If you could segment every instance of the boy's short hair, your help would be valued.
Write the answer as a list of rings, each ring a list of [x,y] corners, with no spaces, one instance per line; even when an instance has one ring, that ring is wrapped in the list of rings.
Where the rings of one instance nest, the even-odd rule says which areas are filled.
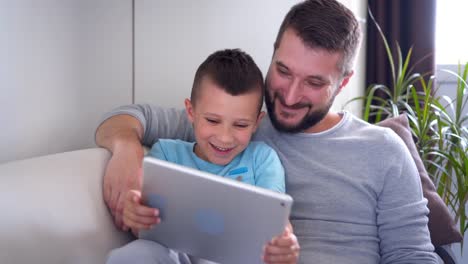
[[[257,92],[260,94],[259,103],[259,111],[260,111],[263,103],[264,87],[263,77],[262,73],[250,55],[239,49],[226,49],[224,50],[217,51],[207,57],[207,58],[198,68],[195,75],[191,93],[191,100],[193,105],[196,105],[196,100],[201,88],[201,83],[204,78],[208,78],[211,80],[222,89],[229,94],[234,96],[253,92]]]

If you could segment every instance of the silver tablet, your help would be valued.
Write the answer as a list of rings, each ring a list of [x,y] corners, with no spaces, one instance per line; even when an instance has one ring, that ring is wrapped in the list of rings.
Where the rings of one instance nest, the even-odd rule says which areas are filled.
[[[261,259],[263,245],[273,237],[282,233],[288,220],[293,200],[289,195],[275,192],[226,178],[150,157],[145,157],[143,163],[144,174],[142,195],[145,202],[150,207],[159,208],[162,222],[149,230],[143,230],[139,233],[140,238],[153,240],[169,248],[201,258],[221,263],[231,264],[248,263],[263,263]]]

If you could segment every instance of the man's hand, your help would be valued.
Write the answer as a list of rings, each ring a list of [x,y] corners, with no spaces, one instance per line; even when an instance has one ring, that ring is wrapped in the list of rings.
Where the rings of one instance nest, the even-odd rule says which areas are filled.
[[[299,257],[299,253],[300,247],[296,237],[293,232],[290,224],[289,223],[282,235],[274,237],[264,248],[264,252],[263,259],[264,263],[272,264],[275,263],[285,263],[292,264],[297,263]]]
[[[135,152],[124,148],[122,151],[114,152],[107,165],[104,177],[104,199],[114,217],[114,221],[117,227],[127,232],[128,228],[123,222],[123,212],[125,197],[126,193],[130,190],[141,190],[142,174],[142,156],[136,155]]]

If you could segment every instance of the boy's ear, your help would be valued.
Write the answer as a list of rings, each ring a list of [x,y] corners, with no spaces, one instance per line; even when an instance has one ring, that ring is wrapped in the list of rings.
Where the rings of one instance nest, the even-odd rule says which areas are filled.
[[[187,116],[190,122],[193,123],[194,117],[193,106],[190,100],[191,99],[185,99],[185,101],[184,102]]]
[[[255,132],[259,125],[262,119],[265,115],[266,114],[265,111],[260,111],[260,112],[257,118],[254,128],[254,132]]]

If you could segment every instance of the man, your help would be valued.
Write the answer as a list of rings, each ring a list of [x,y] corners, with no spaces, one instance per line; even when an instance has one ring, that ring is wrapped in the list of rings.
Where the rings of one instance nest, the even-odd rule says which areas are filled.
[[[289,11],[282,24],[274,45],[274,52],[266,79],[266,104],[270,120],[265,118],[255,136],[255,140],[263,140],[277,151],[286,170],[286,191],[295,199],[290,221],[301,246],[299,262],[304,263],[438,263],[429,237],[426,201],[422,195],[421,184],[414,162],[402,141],[390,130],[371,125],[359,120],[347,112],[329,112],[335,97],[346,85],[353,74],[352,66],[359,44],[360,36],[359,25],[351,11],[336,1],[309,0],[298,4]],[[103,122],[98,129],[96,139],[98,144],[111,150],[113,155],[106,170],[104,196],[115,217],[117,225],[121,225],[122,193],[139,184],[142,153],[141,141],[150,145],[159,138],[180,138],[189,140],[193,137],[190,126],[183,116],[183,112],[143,105],[123,107],[111,113],[112,117]]]

